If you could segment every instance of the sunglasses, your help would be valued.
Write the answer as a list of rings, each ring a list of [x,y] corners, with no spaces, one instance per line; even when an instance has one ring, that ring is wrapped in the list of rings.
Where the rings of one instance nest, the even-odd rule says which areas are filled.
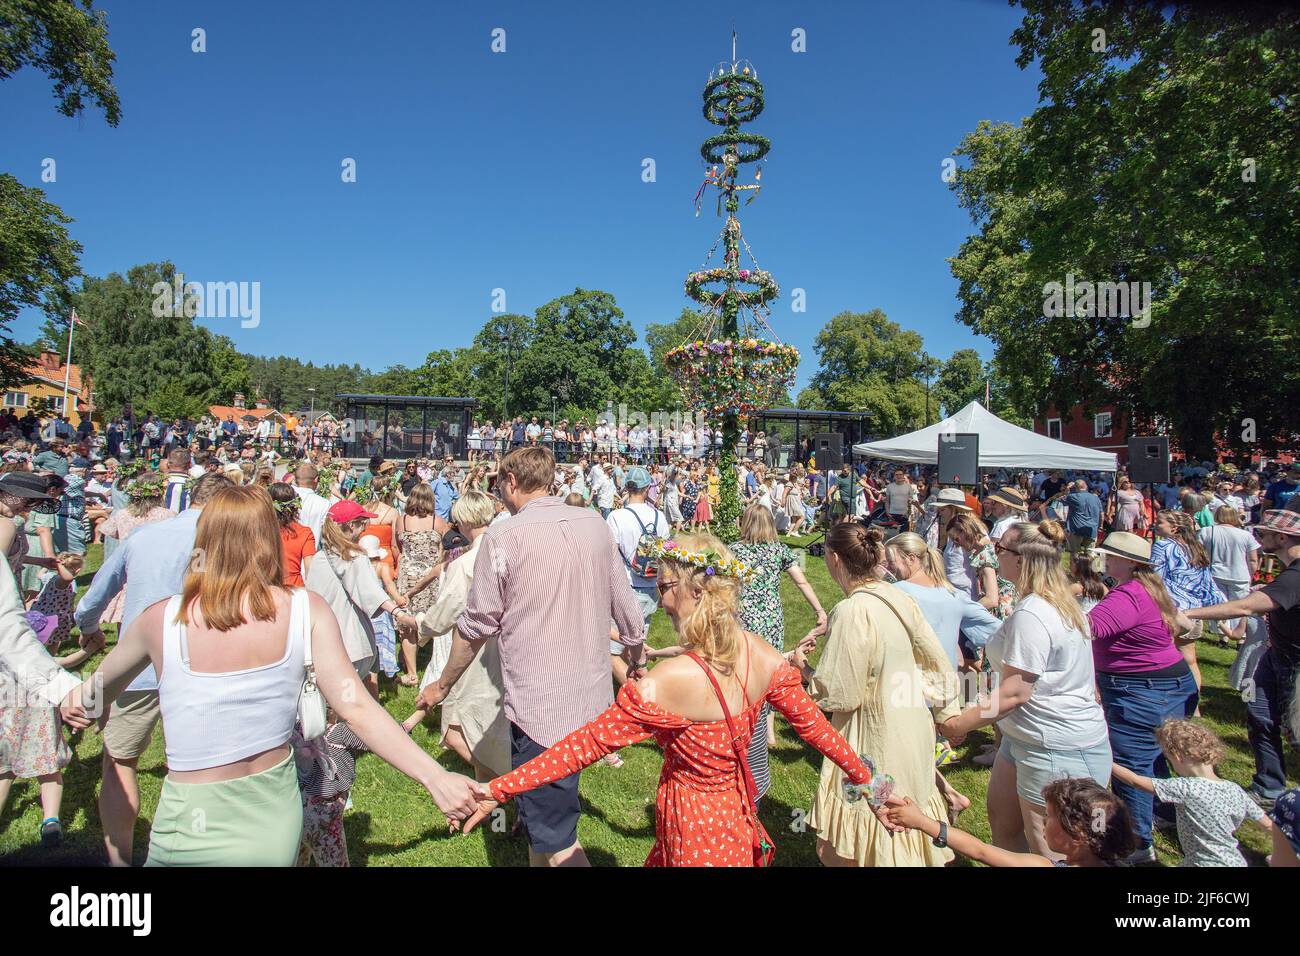
[[[1019,555],[1019,550],[1004,546],[1000,543],[995,544],[995,551],[999,553],[1007,553]]]
[[[655,584],[658,592],[661,597],[668,591],[680,583],[679,579],[670,581],[660,581]]]

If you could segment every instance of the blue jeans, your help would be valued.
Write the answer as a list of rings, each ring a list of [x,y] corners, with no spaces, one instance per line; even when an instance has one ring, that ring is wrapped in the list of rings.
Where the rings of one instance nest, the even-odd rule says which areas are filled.
[[[1295,671],[1279,656],[1274,648],[1269,647],[1262,654],[1253,676],[1254,685],[1247,684],[1242,688],[1247,700],[1247,722],[1248,738],[1255,755],[1256,769],[1251,787],[1264,796],[1276,798],[1287,789],[1283,753],[1282,730],[1288,714],[1295,681]]]
[[[1115,762],[1137,774],[1149,777],[1165,777],[1169,775],[1164,756],[1154,736],[1155,731],[1166,719],[1191,717],[1195,713],[1199,695],[1192,674],[1176,678],[1150,678],[1097,672],[1096,678],[1107,722]],[[1142,847],[1150,846],[1155,799],[1153,795],[1113,780],[1112,789],[1128,806],[1134,821],[1134,828]]]

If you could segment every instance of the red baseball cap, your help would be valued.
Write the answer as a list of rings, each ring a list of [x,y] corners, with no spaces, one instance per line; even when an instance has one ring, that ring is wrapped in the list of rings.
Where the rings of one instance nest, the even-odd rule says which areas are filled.
[[[376,515],[367,511],[354,501],[345,499],[334,503],[328,510],[328,517],[337,523],[344,524],[360,518],[375,519]]]

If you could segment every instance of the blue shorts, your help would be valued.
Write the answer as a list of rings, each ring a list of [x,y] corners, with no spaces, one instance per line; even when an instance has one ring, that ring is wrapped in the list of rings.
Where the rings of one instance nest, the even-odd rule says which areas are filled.
[[[514,798],[521,827],[526,835],[530,847],[535,853],[546,854],[560,852],[577,842],[577,827],[580,814],[579,785],[581,773],[575,773],[565,778],[518,795]],[[516,769],[541,754],[547,749],[531,739],[518,727],[511,722],[510,727],[512,769]]]
[[[1041,792],[1046,785],[1059,779],[1089,777],[1104,787],[1110,783],[1112,753],[1108,737],[1087,749],[1051,749],[1014,740],[1004,733],[998,753],[999,759],[1005,759],[1015,767],[1017,792],[1021,799],[1040,807],[1046,806]]]

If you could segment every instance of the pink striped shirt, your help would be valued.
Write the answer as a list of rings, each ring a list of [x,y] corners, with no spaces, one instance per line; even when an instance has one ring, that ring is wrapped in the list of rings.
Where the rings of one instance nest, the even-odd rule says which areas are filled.
[[[538,744],[548,748],[604,711],[613,701],[609,648],[611,617],[626,645],[635,647],[644,643],[644,620],[608,526],[595,510],[566,506],[559,497],[542,497],[528,502],[516,515],[490,528],[481,539],[466,607],[455,625],[467,640],[498,639],[507,718]]]

